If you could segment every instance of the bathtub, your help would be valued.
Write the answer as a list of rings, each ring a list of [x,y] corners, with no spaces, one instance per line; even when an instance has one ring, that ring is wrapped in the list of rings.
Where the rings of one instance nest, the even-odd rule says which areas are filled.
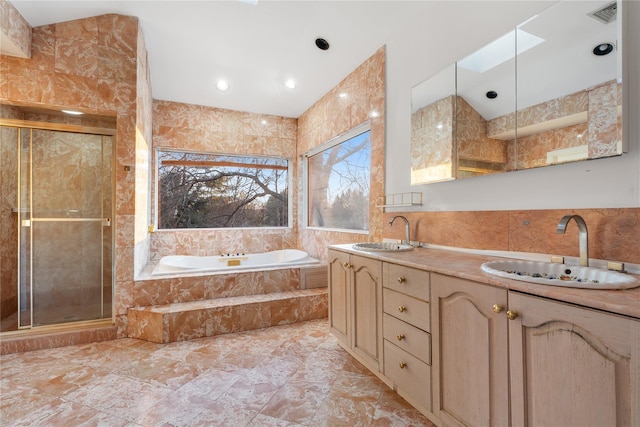
[[[171,255],[162,257],[151,273],[152,276],[187,273],[221,272],[254,269],[273,268],[293,266],[298,266],[302,264],[318,264],[320,260],[310,257],[306,252],[296,249],[286,249],[254,254],[232,254],[217,256],[193,256]]]

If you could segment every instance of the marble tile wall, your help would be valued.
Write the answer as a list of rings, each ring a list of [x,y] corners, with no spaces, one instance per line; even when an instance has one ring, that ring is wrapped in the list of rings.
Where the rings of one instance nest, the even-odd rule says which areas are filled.
[[[370,224],[369,235],[309,229],[300,229],[298,240],[299,246],[315,257],[326,261],[328,244],[335,244],[380,239],[382,235],[382,210],[375,207],[376,197],[384,195],[385,115],[385,67],[386,55],[383,46],[298,118],[297,149],[298,156],[368,120],[371,124],[371,143]],[[297,181],[302,182],[298,174]],[[391,145],[386,149],[394,149]]]
[[[572,221],[568,226],[566,233],[562,235],[556,233],[557,224],[565,214],[578,214],[584,218],[589,232],[589,254],[591,258],[640,264],[640,208],[612,208],[610,209],[573,209],[451,212],[404,212],[411,225],[412,239],[433,244],[478,249],[485,249],[528,252],[578,257],[579,253],[578,246],[578,229]],[[399,213],[385,213],[384,230],[384,238],[404,239],[404,227],[389,227],[388,218]]]
[[[9,0],[0,0],[0,32],[2,33],[3,49],[11,48],[11,53],[16,56],[27,58],[31,57],[31,27]]]
[[[148,226],[151,221],[151,194],[153,170],[151,161],[152,157],[152,131],[153,102],[151,84],[146,45],[143,32],[139,26],[137,37],[137,75],[136,100],[137,106],[136,110],[135,169],[135,218],[134,275],[137,276],[147,264],[150,257],[150,237],[148,231]]]
[[[136,143],[138,137],[149,141],[149,126],[141,123],[151,121],[151,109],[137,111],[152,102],[147,67],[137,63],[142,57],[146,61],[145,46],[139,46],[140,30],[137,19],[133,17],[110,14],[32,28],[31,58],[21,58],[4,55],[0,56],[0,102],[22,106],[53,109],[70,108],[92,114],[116,118],[115,211],[116,256],[115,263],[116,298],[115,304],[116,318],[120,336],[126,335],[126,309],[131,301],[135,264],[146,264],[146,260],[136,259],[136,197],[148,198],[148,184],[143,186],[144,174],[136,174],[137,148],[143,150],[144,143]],[[143,69],[146,75],[137,75]],[[139,88],[145,88],[144,92],[138,93]]]
[[[153,149],[166,148],[228,154],[280,156],[289,160],[293,176],[297,175],[296,142],[297,119],[243,112],[157,100],[153,104]],[[297,247],[296,238],[298,188],[290,188],[289,193],[293,211],[291,228],[213,229],[183,230],[159,230],[151,235],[151,260],[156,261],[166,255],[218,255],[222,253],[258,253],[273,250]]]

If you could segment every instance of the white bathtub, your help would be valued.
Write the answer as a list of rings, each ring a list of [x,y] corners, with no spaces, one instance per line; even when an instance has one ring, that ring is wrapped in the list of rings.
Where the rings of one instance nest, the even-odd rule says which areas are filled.
[[[152,276],[172,274],[189,273],[233,271],[240,270],[269,268],[270,267],[281,267],[294,266],[302,264],[312,264],[319,263],[319,260],[311,257],[305,252],[297,249],[286,249],[256,254],[234,254],[218,256],[191,256],[173,255],[163,256],[152,272]]]

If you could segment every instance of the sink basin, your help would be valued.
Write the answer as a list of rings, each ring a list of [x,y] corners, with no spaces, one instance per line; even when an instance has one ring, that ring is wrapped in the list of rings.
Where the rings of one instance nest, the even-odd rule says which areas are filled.
[[[414,249],[411,245],[389,242],[375,242],[371,243],[362,243],[352,244],[354,249],[372,252],[393,252],[410,251]]]
[[[557,286],[591,289],[626,289],[640,286],[640,281],[633,276],[623,273],[596,268],[544,262],[519,260],[502,260],[483,263],[481,269],[488,273],[507,278],[529,282]]]

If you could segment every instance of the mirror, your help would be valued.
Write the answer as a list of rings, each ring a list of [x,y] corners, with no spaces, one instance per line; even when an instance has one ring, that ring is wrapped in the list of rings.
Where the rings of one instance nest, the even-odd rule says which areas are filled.
[[[513,31],[477,51],[412,89],[412,114],[411,165],[412,185],[451,179],[533,168],[561,163],[621,155],[623,151],[621,114],[622,110],[621,59],[618,42],[621,33],[616,2],[561,1],[516,27]],[[428,123],[426,116],[414,117],[419,112],[435,108],[434,103],[444,99],[442,90],[432,89],[446,79],[454,82],[455,91],[451,97],[455,108],[450,117],[454,131],[450,146],[442,155],[442,138],[436,139],[424,130],[437,128],[439,123],[447,123],[439,116],[437,122]],[[430,179],[429,174],[417,172],[434,167],[432,159],[441,158],[444,164],[450,152],[452,156],[450,177]],[[452,73],[447,79],[440,74]],[[433,96],[425,95],[432,90]],[[419,163],[428,159],[432,162]]]
[[[454,117],[455,111],[456,77],[455,64],[452,64],[422,84],[412,89],[411,142],[411,185],[448,180],[455,178],[455,124]]]

